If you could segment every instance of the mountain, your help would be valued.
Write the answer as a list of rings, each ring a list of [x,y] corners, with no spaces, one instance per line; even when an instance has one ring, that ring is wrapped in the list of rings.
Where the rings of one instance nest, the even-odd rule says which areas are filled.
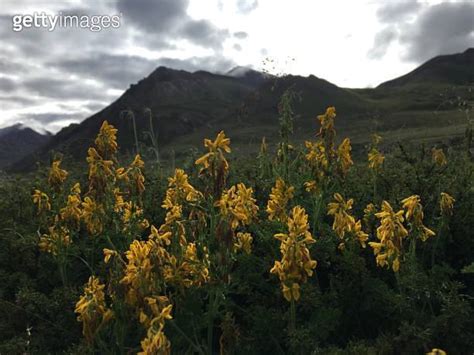
[[[242,66],[236,66],[230,70],[224,75],[228,76],[238,78],[247,83],[254,86],[258,86],[269,79],[274,77],[267,73],[263,73],[255,70],[251,68]]]
[[[0,169],[5,167],[14,162],[32,153],[47,143],[51,136],[49,133],[43,135],[28,127],[26,127],[21,124],[16,124],[11,126],[0,129]]]
[[[133,123],[130,117],[125,111],[133,111],[139,141],[149,144],[146,132],[150,131],[149,113],[145,113],[145,109],[150,109],[153,116],[153,127],[160,144],[165,144],[171,142],[175,137],[188,134],[204,126],[212,126],[214,122],[238,105],[241,101],[255,89],[255,84],[242,78],[237,78],[214,74],[203,71],[191,73],[181,70],[175,70],[164,67],[159,67],[147,77],[132,85],[125,91],[123,95],[110,105],[81,123],[64,128],[44,147],[43,152],[51,150],[69,152],[78,157],[83,157],[87,148],[91,144],[103,121],[106,120],[120,130],[117,137],[122,150],[133,151],[135,146]]]
[[[445,107],[441,105],[442,101],[451,102],[451,97],[472,97],[472,91],[465,84],[473,82],[473,62],[474,48],[463,53],[436,57],[406,75],[382,84],[375,89],[348,89],[339,87],[323,79],[312,75],[305,77],[294,75],[276,77],[245,67],[235,67],[224,75],[200,71],[192,73],[163,67],[159,67],[147,77],[132,85],[113,103],[80,123],[65,128],[53,137],[34,155],[30,154],[14,166],[15,170],[24,170],[33,165],[39,158],[44,161],[53,152],[60,151],[74,158],[83,160],[103,121],[107,120],[119,130],[117,138],[123,154],[133,153],[135,149],[134,125],[143,154],[151,144],[149,136],[151,120],[161,152],[186,156],[189,148],[201,146],[203,137],[213,137],[217,131],[224,129],[232,139],[233,148],[242,153],[255,149],[262,136],[266,136],[270,142],[278,142],[278,103],[285,90],[292,89],[300,99],[294,102],[295,121],[293,138],[295,142],[311,137],[317,128],[316,116],[330,106],[336,106],[338,131],[341,136],[347,135],[362,147],[372,132],[387,132],[387,140],[415,139],[421,136],[436,139],[450,135],[458,135],[465,130],[465,117],[458,112],[457,107]],[[134,112],[134,122],[125,112]],[[454,86],[456,90],[445,95]]]
[[[465,52],[455,54],[438,56],[433,58],[407,74],[381,84],[377,88],[393,88],[410,85],[419,84],[433,84],[466,85],[474,85],[474,48],[468,48]]]
[[[323,112],[328,105],[336,104],[343,108],[356,111],[364,107],[363,99],[324,80],[311,76],[306,78],[297,76],[278,78],[247,68],[235,68],[225,75],[213,74],[205,71],[189,72],[159,67],[147,77],[134,84],[118,99],[110,105],[82,122],[62,129],[42,149],[39,154],[45,157],[52,151],[66,152],[76,158],[83,159],[104,119],[119,129],[117,138],[122,152],[133,152],[136,148],[132,121],[125,111],[133,111],[137,133],[137,137],[141,144],[151,145],[147,134],[150,130],[150,116],[144,109],[151,109],[153,128],[161,146],[170,145],[181,137],[190,137],[192,144],[199,145],[205,135],[214,133],[219,130],[244,124],[247,129],[251,126],[263,125],[265,130],[278,132],[277,104],[283,91],[290,86],[302,94],[303,99],[297,107],[297,113],[313,117],[318,113]],[[24,167],[33,164],[32,157],[26,157],[18,166]],[[260,132],[254,130],[254,133],[260,136]]]

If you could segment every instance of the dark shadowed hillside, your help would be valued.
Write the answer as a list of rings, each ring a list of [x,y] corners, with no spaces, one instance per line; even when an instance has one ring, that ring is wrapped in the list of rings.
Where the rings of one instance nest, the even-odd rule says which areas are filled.
[[[25,127],[20,124],[15,125],[0,129],[0,168],[3,168],[27,155],[32,153],[46,143],[52,135],[48,134],[43,135],[27,127]]]
[[[390,88],[416,84],[434,83],[439,84],[464,85],[470,85],[474,83],[474,48],[468,48],[465,52],[455,54],[438,56],[428,61],[411,72],[398,78],[380,84],[378,88]]]

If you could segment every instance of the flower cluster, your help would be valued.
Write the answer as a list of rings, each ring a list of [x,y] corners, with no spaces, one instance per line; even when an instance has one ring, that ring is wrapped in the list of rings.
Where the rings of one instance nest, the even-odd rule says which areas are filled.
[[[54,226],[49,227],[49,233],[43,234],[40,238],[38,246],[42,251],[53,254],[55,256],[59,254],[63,249],[68,247],[72,243],[69,235],[69,231],[66,227]]]
[[[277,178],[275,185],[271,191],[270,198],[267,204],[266,210],[268,214],[268,220],[274,220],[279,221],[285,223],[287,219],[287,215],[286,208],[289,201],[293,198],[294,194],[294,187],[285,183],[282,178]]]
[[[36,206],[38,213],[39,214],[40,214],[45,211],[50,211],[51,209],[51,205],[50,200],[47,194],[36,188],[32,196],[33,202]]]
[[[328,107],[325,114],[317,116],[320,123],[320,129],[317,135],[317,140],[313,142],[311,141],[305,141],[305,145],[307,149],[305,157],[311,168],[313,175],[313,179],[305,183],[305,188],[308,192],[320,194],[324,187],[330,176],[336,174],[341,178],[345,178],[349,170],[353,164],[351,153],[352,149],[350,139],[348,138],[343,139],[339,146],[335,150],[335,145],[336,131],[334,126],[334,122],[336,115],[335,107]]]
[[[101,328],[105,324],[113,317],[113,312],[106,306],[104,290],[105,285],[100,283],[99,279],[93,276],[91,276],[88,281],[87,285],[85,286],[84,293],[76,304],[75,312],[78,314],[77,320],[82,322],[83,326],[83,335],[89,343],[93,342],[95,335]]]
[[[374,215],[379,219],[381,224],[377,229],[377,234],[378,242],[369,242],[369,245],[373,248],[377,263],[380,267],[391,266],[394,272],[398,272],[400,265],[400,257],[402,250],[402,240],[408,236],[408,232],[403,224],[404,218],[404,211],[402,210],[395,212],[391,206],[387,201],[383,201],[381,211]]]
[[[328,107],[325,113],[317,116],[321,126],[318,134],[323,140],[324,144],[327,154],[333,154],[334,148],[334,141],[336,133],[334,125],[334,121],[336,116],[336,112],[335,107]]]
[[[341,171],[341,176],[345,176],[350,168],[353,164],[353,162],[351,156],[351,152],[352,148],[351,146],[350,139],[349,138],[345,138],[339,146],[337,150],[337,158],[338,166]]]
[[[383,164],[385,159],[384,155],[380,152],[378,147],[382,139],[382,137],[376,134],[372,134],[372,142],[371,147],[368,154],[368,159],[369,165],[368,163],[369,168],[377,172],[378,172]]]
[[[423,224],[423,220],[424,216],[423,209],[419,195],[413,195],[401,201],[405,210],[405,216],[406,220],[410,223],[411,227],[411,232],[416,233],[422,241],[426,241],[430,237],[434,236],[436,234]]]
[[[309,245],[315,242],[309,230],[308,217],[303,207],[295,206],[287,220],[288,233],[277,233],[274,237],[280,241],[280,250],[282,257],[280,261],[275,261],[274,265],[270,272],[277,275],[280,279],[283,295],[288,302],[297,301],[300,297],[300,285],[306,281],[308,277],[312,276],[314,268],[316,268],[317,262],[311,258],[308,248]]]
[[[62,160],[58,159],[53,161],[51,167],[49,171],[48,179],[48,183],[55,191],[59,191],[59,190],[63,183],[66,179],[68,175],[67,171],[60,168],[61,161]]]
[[[98,152],[102,157],[107,158],[112,157],[117,151],[118,147],[116,135],[118,130],[115,128],[106,121],[104,121],[99,131],[99,133],[95,140],[95,144],[97,148]]]
[[[356,221],[356,220],[351,213],[353,203],[353,199],[345,200],[338,192],[333,195],[335,202],[328,203],[328,215],[334,216],[334,221],[332,227],[333,229],[341,240],[339,245],[339,249],[343,249],[345,245],[346,233],[350,233],[358,240],[362,247],[365,247],[368,239],[368,234],[363,231],[362,228],[361,220]]]
[[[172,305],[167,306],[162,308],[156,316],[151,320],[147,332],[147,336],[141,343],[142,351],[138,353],[140,355],[171,354],[171,344],[165,335],[164,332],[165,321],[172,319],[171,313]],[[156,299],[150,299],[151,304],[156,307]]]
[[[195,165],[201,165],[200,174],[210,176],[214,184],[214,195],[219,195],[225,183],[229,168],[229,164],[225,157],[224,153],[231,153],[230,143],[230,139],[226,137],[224,131],[220,131],[214,141],[207,139],[204,140],[204,146],[210,151],[195,161]]]
[[[222,216],[230,219],[231,230],[235,230],[238,227],[248,225],[255,216],[258,210],[255,198],[253,198],[253,192],[252,188],[248,188],[242,183],[233,186],[223,193],[221,199],[215,203],[219,208]]]

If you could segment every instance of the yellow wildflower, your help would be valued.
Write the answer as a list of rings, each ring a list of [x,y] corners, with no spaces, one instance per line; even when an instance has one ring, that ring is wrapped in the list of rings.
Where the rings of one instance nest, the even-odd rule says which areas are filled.
[[[51,167],[49,171],[48,180],[49,185],[56,190],[58,190],[66,179],[68,175],[67,171],[60,168],[61,160],[62,159],[58,159],[53,161]]]
[[[433,348],[431,351],[426,354],[427,355],[447,355],[447,354],[444,350],[436,348]]]
[[[329,162],[327,158],[326,151],[323,142],[319,141],[314,143],[310,141],[306,141],[305,144],[306,148],[310,151],[305,155],[306,160],[315,168],[326,169],[328,168]]]
[[[98,193],[103,193],[108,181],[114,178],[115,176],[113,169],[113,161],[109,160],[104,160],[97,150],[93,148],[88,148],[88,156],[86,159],[89,165],[89,191],[95,191]]]
[[[286,283],[282,284],[282,292],[285,299],[290,302],[293,300],[298,301],[300,297],[300,286],[298,283],[294,282],[293,283],[289,283],[289,287]]]
[[[163,202],[162,207],[166,209],[170,209],[177,205],[182,205],[184,201],[195,202],[203,195],[198,191],[189,183],[188,179],[188,175],[181,169],[176,169],[174,176],[168,178],[168,188],[166,192],[165,198]]]
[[[231,153],[230,144],[230,139],[226,137],[224,131],[220,131],[214,141],[207,139],[204,140],[204,146],[210,151],[195,161],[195,165],[202,165],[200,172],[200,175],[207,171],[211,176],[215,177],[218,171],[222,169],[224,174],[228,171],[229,167],[228,163],[224,156],[224,153]]]
[[[381,224],[377,229],[377,237],[380,242],[369,242],[369,244],[373,249],[376,256],[376,261],[378,266],[382,267],[391,265],[394,272],[398,272],[400,264],[399,259],[402,249],[402,240],[409,235],[403,224],[404,218],[404,211],[402,210],[394,212],[391,206],[387,201],[382,201],[382,210],[374,215],[380,220]]]
[[[144,184],[145,180],[142,171],[143,170],[145,165],[139,154],[137,154],[129,168],[128,173],[131,179],[134,183],[135,191],[136,191],[138,195],[140,195],[144,192],[145,188]]]
[[[125,275],[120,282],[128,287],[127,297],[127,302],[133,306],[138,300],[137,295],[148,294],[152,285],[152,263],[150,257],[152,249],[152,244],[142,241],[135,240],[129,245],[129,250],[125,253],[127,260],[127,265],[125,271]]]
[[[171,313],[172,305],[168,305],[161,310],[160,314],[151,321],[147,333],[147,337],[141,341],[142,351],[137,354],[140,355],[150,355],[161,354],[166,355],[170,354],[171,350],[171,345],[164,333],[165,320],[172,319]]]
[[[346,233],[350,233],[360,244],[364,249],[366,246],[366,242],[368,239],[368,234],[362,230],[362,225],[360,220],[356,221],[354,217],[351,215],[351,211],[353,203],[353,199],[345,200],[339,193],[335,193],[334,196],[335,202],[328,203],[328,215],[334,215],[333,229],[341,240],[341,242],[338,247],[341,251],[345,249],[345,239]]]
[[[374,216],[376,212],[376,208],[374,204],[373,203],[369,203],[364,210],[364,220],[367,222]]]
[[[233,186],[223,193],[220,200],[216,202],[216,205],[220,207],[221,216],[230,217],[231,228],[235,230],[239,225],[243,226],[248,225],[255,216],[256,216],[258,209],[255,198],[253,198],[253,192],[252,188],[248,188],[242,183]]]
[[[440,148],[441,149],[432,148],[432,160],[437,166],[441,167],[447,165],[447,160],[445,155],[442,149]]]
[[[236,236],[236,240],[234,243],[234,252],[237,251],[243,250],[246,254],[250,254],[251,252],[251,247],[253,239],[250,233],[248,233],[238,232]]]
[[[354,234],[356,238],[359,242],[364,249],[366,246],[366,242],[368,239],[368,234],[363,231],[362,228],[361,224],[361,220],[358,220],[358,221],[354,223],[351,230]]]
[[[344,199],[339,193],[335,193],[333,197],[334,197],[335,201],[328,204],[328,215],[334,216],[334,220],[332,228],[340,238],[344,237],[345,233],[351,230],[355,222],[355,220],[350,211],[351,211],[354,200],[350,199],[346,201]]]
[[[383,164],[385,159],[385,158],[381,152],[379,152],[377,148],[372,148],[369,152],[368,154],[369,168],[373,170],[378,171]]]
[[[102,220],[104,216],[104,212],[102,206],[95,201],[91,197],[86,197],[82,203],[82,217],[86,225],[88,232],[92,235],[96,235],[102,232],[103,228]]]
[[[318,115],[317,117],[321,125],[321,129],[320,133],[325,130],[333,130],[334,128],[334,120],[336,116],[336,112],[335,107],[328,107],[326,110],[325,114],[321,115]]]
[[[306,191],[309,192],[313,192],[318,191],[317,185],[316,181],[312,180],[311,181],[305,182],[304,185]]]
[[[419,233],[419,236],[422,241],[426,241],[430,237],[435,235],[434,232],[423,225],[423,221],[424,215],[420,197],[417,195],[413,195],[409,197],[402,200],[403,207],[406,211],[405,214],[406,220],[412,224],[412,228]]]
[[[71,194],[68,195],[67,202],[66,206],[61,209],[60,212],[61,219],[67,222],[71,226],[76,227],[74,228],[79,228],[80,220],[82,215],[81,206],[81,199],[80,194],[81,192],[79,183],[76,183],[71,190]]]
[[[286,222],[287,218],[286,208],[289,201],[293,198],[294,194],[294,187],[285,183],[282,178],[277,178],[276,182],[275,187],[272,188],[269,201],[268,201],[266,210],[268,214],[268,219],[282,222]]]
[[[50,211],[51,209],[51,205],[50,200],[47,194],[41,191],[42,190],[35,189],[35,190],[32,196],[33,200],[33,203],[37,206],[38,214],[39,214],[44,211]]]
[[[118,255],[118,253],[114,250],[109,249],[105,248],[103,250],[104,258],[104,262],[107,263],[108,263],[111,257],[114,256]]]
[[[78,314],[77,320],[83,322],[83,334],[88,342],[92,343],[97,330],[106,322],[112,318],[112,311],[106,307],[104,290],[105,285],[100,283],[99,279],[95,276],[91,276],[88,281],[87,285],[85,286],[84,293],[76,304],[75,313]]]
[[[39,245],[38,243],[39,249],[43,251],[51,254],[55,256],[59,254],[62,250],[71,244],[71,240],[69,234],[69,230],[64,227],[53,226],[48,228],[50,234],[43,234],[40,238]]]
[[[443,215],[447,216],[452,215],[454,206],[455,199],[447,193],[443,192],[441,194],[440,205],[440,209]]]
[[[288,301],[296,301],[300,298],[299,289],[299,285],[307,281],[307,277],[312,276],[313,272],[317,265],[316,261],[312,260],[307,246],[315,242],[309,230],[308,217],[303,207],[297,206],[292,209],[290,216],[287,218],[288,233],[277,233],[274,237],[280,241],[280,251],[283,258],[279,261],[275,261],[274,265],[270,273],[278,275],[280,280],[284,297]]]
[[[353,162],[351,156],[351,147],[350,140],[349,138],[345,138],[341,144],[339,146],[337,150],[337,154],[338,158],[337,159],[343,176],[346,175],[349,169],[353,164]]]
[[[382,137],[379,135],[375,133],[373,133],[371,139],[372,137],[372,144],[373,146],[377,146],[382,140]]]
[[[104,121],[95,140],[95,144],[97,148],[100,155],[110,158],[111,156],[117,152],[118,144],[117,146],[116,137],[117,129],[115,128],[106,121]]]

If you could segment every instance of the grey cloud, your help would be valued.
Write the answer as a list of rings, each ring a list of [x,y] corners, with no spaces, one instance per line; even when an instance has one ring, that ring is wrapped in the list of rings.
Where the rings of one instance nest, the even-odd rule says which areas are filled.
[[[7,107],[3,105],[7,105],[10,107],[14,107],[31,105],[35,103],[36,101],[34,99],[22,96],[15,95],[11,96],[12,95],[5,96],[1,96],[0,94],[0,100],[2,103],[2,109],[3,108],[7,108]]]
[[[469,47],[473,47],[474,41],[474,2],[464,2],[462,3],[442,3],[428,8],[413,25],[400,35],[400,42],[406,46],[406,50],[405,59],[418,62],[426,60],[434,56],[442,54],[450,54],[463,51]]]
[[[142,78],[154,69],[157,65],[156,61],[133,55],[116,55],[100,53],[93,55],[80,58],[52,61],[47,64],[60,69],[65,72],[78,74],[85,78],[90,78],[102,81],[111,87],[119,89],[125,89],[129,85]]]
[[[392,41],[396,39],[397,34],[396,30],[392,27],[388,27],[383,30],[377,33],[375,37],[373,46],[366,55],[371,59],[379,59],[383,57],[388,49]]]
[[[17,87],[14,80],[4,77],[0,77],[0,91],[7,92],[13,91]]]
[[[388,25],[375,35],[373,47],[368,51],[367,56],[372,59],[378,59],[384,56],[390,44],[397,39],[404,49],[402,59],[419,63],[438,55],[461,52],[474,45],[474,2],[446,2],[435,5],[413,1],[402,2],[387,2],[377,11],[377,15],[381,22]],[[412,22],[411,18],[416,18]]]
[[[206,20],[194,20],[186,12],[190,0],[162,0],[158,1],[150,0],[138,0],[134,1],[122,0],[118,0],[117,5],[117,9],[124,14],[124,23],[131,24],[141,31],[140,38],[136,37],[141,41],[156,46],[157,44],[161,47],[168,45],[172,45],[172,42],[179,39],[185,39],[197,45],[207,48],[218,50],[222,49],[222,44],[230,35],[228,29],[219,29],[210,22]]]
[[[389,2],[387,1],[384,6],[383,6],[377,10],[377,16],[381,22],[387,23],[394,22],[398,22],[403,19],[412,14],[422,6],[417,0],[412,1],[408,0],[409,1]]]
[[[28,66],[19,62],[12,60],[6,56],[2,56],[1,58],[0,56],[0,73],[11,74],[25,74],[29,71]]]
[[[56,99],[73,99],[77,100],[82,99],[89,99],[92,97],[105,100],[109,98],[102,88],[97,87],[83,83],[79,80],[74,81],[52,78],[39,77],[37,78],[27,79],[21,83],[22,87],[28,92],[44,97]]]
[[[207,47],[221,49],[223,43],[225,39],[229,37],[229,31],[224,29],[219,29],[207,20],[201,20],[197,21],[189,21],[182,27],[181,32],[184,37],[194,43],[202,46]]]
[[[240,12],[243,14],[247,14],[255,10],[258,6],[258,0],[238,0],[236,5],[239,12]]]
[[[18,75],[12,80],[8,76],[0,79],[0,106],[6,110],[42,106],[46,101],[67,114],[54,113],[43,116],[23,116],[23,121],[31,122],[31,125],[47,124],[53,128],[71,119],[78,120],[87,117],[87,112],[94,112],[106,106],[115,97],[107,94],[107,89],[126,89],[129,85],[146,76],[160,65],[191,71],[202,70],[224,72],[236,65],[233,61],[222,56],[222,43],[233,36],[238,39],[246,38],[247,34],[242,31],[232,35],[226,28],[219,28],[207,20],[195,20],[186,13],[190,0],[114,0],[98,3],[91,0],[82,0],[79,5],[52,4],[53,11],[60,11],[64,14],[114,14],[122,12],[121,25],[119,29],[106,29],[99,32],[92,32],[86,29],[60,28],[50,33],[47,29],[25,29],[20,32],[13,32],[11,15],[5,14],[5,9],[0,10],[0,37],[5,45],[0,46],[0,74]],[[178,59],[167,57],[156,60],[151,60],[132,54],[122,54],[129,43],[140,45],[152,51],[175,48],[183,39],[200,46],[214,50],[216,54],[208,57],[193,57],[186,59]],[[247,8],[256,7],[257,1],[249,1]],[[77,114],[77,101],[81,102],[81,112]],[[93,79],[96,85],[91,84],[87,79]],[[77,78],[71,79],[72,74]]]
[[[234,33],[233,32],[233,36],[236,38],[240,39],[244,39],[248,37],[248,33],[243,31],[239,31]]]
[[[242,46],[239,44],[234,44],[233,47],[235,50],[240,51],[242,50]]]
[[[132,1],[126,0],[118,0],[117,5],[118,10],[123,13],[124,25],[131,22],[137,26],[146,30],[158,33],[166,33],[175,29],[181,20],[187,19],[187,15],[186,10],[189,4],[189,0],[162,0],[158,1],[152,0],[136,0]]]

